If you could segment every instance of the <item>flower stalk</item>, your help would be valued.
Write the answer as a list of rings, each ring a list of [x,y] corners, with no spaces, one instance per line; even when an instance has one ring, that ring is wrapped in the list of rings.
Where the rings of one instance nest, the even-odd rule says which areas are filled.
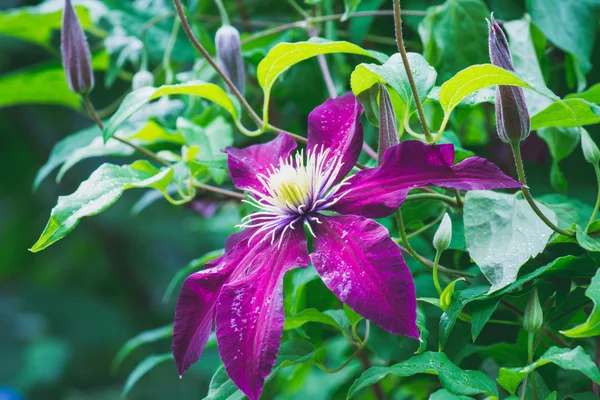
[[[539,208],[535,202],[527,186],[526,178],[520,148],[520,143],[511,143],[511,146],[515,162],[519,181],[523,184],[521,190],[526,200],[536,214],[546,225],[559,234],[570,237],[574,237],[575,234],[560,228],[547,218],[547,217]]]
[[[394,0],[393,4],[394,12],[395,29],[397,46],[400,53],[411,89],[417,111],[422,127],[426,143],[430,143],[432,140],[432,136],[429,130],[419,95],[409,63],[404,44],[402,30],[401,9],[400,0]]]

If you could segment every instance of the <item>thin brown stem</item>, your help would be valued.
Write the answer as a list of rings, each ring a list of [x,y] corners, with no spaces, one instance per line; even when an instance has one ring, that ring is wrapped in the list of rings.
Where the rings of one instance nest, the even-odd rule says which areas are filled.
[[[396,39],[397,44],[409,82],[417,111],[422,127],[426,142],[431,142],[432,137],[427,124],[419,95],[409,63],[403,40],[402,29],[401,11],[400,0],[393,0],[393,6],[395,27]]]
[[[245,197],[242,193],[236,192],[229,190],[212,186],[200,183],[195,183],[194,187],[195,186],[198,188],[229,197],[239,200],[243,200]]]
[[[183,27],[189,39],[196,48],[216,71],[239,101],[240,103],[257,125],[260,128],[263,124],[261,119],[255,112],[237,88],[229,78],[222,70],[195,36],[187,19],[180,0],[173,0]]]

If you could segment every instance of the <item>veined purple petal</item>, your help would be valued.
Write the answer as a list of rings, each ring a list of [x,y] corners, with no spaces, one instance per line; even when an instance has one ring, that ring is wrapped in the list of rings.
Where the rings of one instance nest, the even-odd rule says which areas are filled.
[[[363,110],[362,106],[353,94],[350,92],[342,96],[334,99],[329,99],[310,113],[308,120],[308,142],[307,149],[311,151],[322,146],[326,149],[330,149],[329,160],[338,155],[342,157],[343,166],[337,176],[336,182],[340,180],[353,168],[359,157],[363,142],[363,131],[360,120]]]
[[[296,143],[287,133],[282,133],[268,143],[252,145],[242,149],[228,147],[225,151],[228,155],[228,165],[233,182],[236,188],[243,190],[247,188],[252,188],[261,192],[265,192],[263,185],[257,177],[258,174],[265,174],[271,165],[278,166],[280,158],[287,159],[296,147]]]
[[[480,157],[471,157],[452,167],[455,147],[451,144],[437,145],[428,145],[419,141],[404,141],[386,151],[381,167],[360,171],[350,178],[346,190],[350,190],[330,209],[343,214],[357,214],[372,218],[381,218],[391,214],[400,206],[411,189],[426,186],[437,186],[462,190],[481,190],[501,188],[520,188],[522,184],[507,176],[494,164]]]
[[[259,399],[265,379],[269,374],[275,362],[280,345],[284,321],[282,290],[284,273],[294,268],[307,266],[310,262],[306,246],[306,239],[302,229],[298,228],[294,230],[288,230],[279,247],[277,240],[272,246],[269,240],[265,240],[253,247],[248,248],[248,254],[239,265],[245,269],[244,276],[225,285],[219,297],[216,314],[216,333],[221,357],[228,375],[236,385],[252,400]]]
[[[174,320],[172,349],[176,365],[180,376],[193,364],[199,359],[210,335],[214,318],[214,310],[218,297],[223,285],[230,276],[236,265],[224,261],[225,257],[221,257],[210,264],[214,267],[192,274],[186,279],[180,292],[176,307]]]
[[[224,255],[206,263],[205,269],[191,275],[186,279],[180,292],[175,311],[172,348],[175,361],[180,376],[200,358],[212,329],[217,301],[224,284],[236,279],[245,271],[248,264],[248,257],[252,258],[252,248],[248,248],[248,241],[255,230],[247,229],[229,236],[226,241]]]
[[[316,270],[327,287],[341,300],[358,313],[389,332],[418,338],[418,331],[416,325],[416,297],[413,279],[397,245],[391,240],[386,229],[377,223],[361,216],[347,215],[345,216],[321,217],[322,223],[313,225],[316,236],[313,242],[313,251],[311,258]]]

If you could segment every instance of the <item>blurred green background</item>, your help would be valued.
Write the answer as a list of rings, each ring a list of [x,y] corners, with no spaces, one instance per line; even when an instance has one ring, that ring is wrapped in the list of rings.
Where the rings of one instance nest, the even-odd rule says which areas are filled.
[[[170,352],[170,340],[163,340],[142,347],[129,356],[116,374],[111,374],[110,364],[123,343],[140,332],[172,323],[175,296],[163,303],[163,296],[168,283],[178,270],[191,260],[211,250],[220,248],[238,220],[237,208],[225,204],[213,218],[204,219],[188,207],[174,207],[161,199],[136,216],[131,215],[131,207],[141,195],[140,191],[127,191],[119,202],[98,216],[84,219],[73,234],[40,253],[32,254],[27,250],[37,239],[58,196],[72,193],[106,158],[87,159],[67,173],[58,185],[52,174],[35,192],[31,187],[37,171],[47,160],[53,145],[62,138],[92,124],[84,114],[59,105],[15,105],[0,103],[0,283],[0,400],[39,399],[95,400],[118,398],[129,372],[147,355]],[[328,97],[315,59],[293,68],[275,92],[274,122],[296,132],[303,132],[308,112]],[[180,380],[172,363],[163,363],[143,378],[128,397],[132,399],[198,399],[206,393],[211,376],[220,363],[215,347],[206,351],[201,360]],[[0,34],[0,76],[48,63],[58,63],[60,32],[53,30],[48,47]],[[365,47],[391,54],[395,52],[392,19],[386,16],[375,19],[358,19],[329,26],[327,35],[355,41]],[[494,108],[487,104],[465,112],[454,123],[481,134],[470,146],[479,154],[486,156],[511,174],[513,167],[507,149],[496,140],[489,119]],[[243,33],[261,30],[248,21],[294,21],[300,19],[284,1],[239,0],[226,2],[234,19],[243,18],[247,23],[235,23]],[[136,22],[129,26],[132,35],[154,16],[172,12],[171,1],[107,1],[101,2],[118,10]],[[572,195],[593,205],[595,178],[577,154],[561,164]],[[552,190],[548,174],[550,159],[546,145],[533,135],[529,140],[530,180],[537,196]],[[130,75],[137,70],[128,64],[118,67],[126,72],[109,87],[105,85],[106,72],[97,72],[93,99],[99,108],[107,107],[130,89]],[[563,95],[575,90],[565,71],[564,54],[550,51],[543,59],[544,74],[556,93]],[[256,65],[275,41],[307,39],[306,32],[287,32],[244,53],[250,75],[254,74]],[[522,0],[487,0],[486,5],[502,19],[520,18],[527,8]],[[338,89],[348,90],[349,73],[357,62],[353,57],[329,57]],[[188,71],[194,63],[194,52],[181,32],[173,56],[178,58],[178,71]],[[405,19],[408,51],[423,52],[417,27],[422,17],[410,16]],[[422,10],[444,2],[440,0],[407,0],[402,2],[405,9]],[[5,13],[20,7],[38,5],[39,1],[1,0],[0,12]],[[218,24],[214,20],[198,25],[200,36],[209,46]],[[190,1],[197,7],[196,15],[218,16],[211,1]],[[391,8],[391,1],[364,0],[359,9]],[[250,78],[249,98],[257,108],[261,101],[255,78]],[[331,12],[344,12],[343,1],[333,1]],[[150,62],[158,65],[164,49],[157,45],[152,51],[159,57]],[[592,84],[597,82],[598,72],[595,66],[587,80]],[[479,62],[486,62],[486,46],[479,50]],[[171,21],[159,25],[168,38]],[[246,140],[236,133],[236,144],[241,146]],[[592,64],[600,56],[598,51],[593,51]],[[92,48],[98,48],[99,39],[92,40]]]

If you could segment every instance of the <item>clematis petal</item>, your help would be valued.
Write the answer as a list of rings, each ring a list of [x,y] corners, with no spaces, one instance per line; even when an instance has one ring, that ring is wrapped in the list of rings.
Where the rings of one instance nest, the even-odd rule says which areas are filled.
[[[376,222],[360,216],[348,215],[346,216],[321,217],[322,223],[313,225],[316,236],[313,242],[313,252],[310,257],[316,270],[327,287],[341,300],[358,313],[391,333],[418,338],[418,331],[416,325],[416,295],[413,279],[398,247],[390,238],[387,230]]]
[[[287,232],[280,245],[276,241],[273,246],[268,239],[249,249],[249,253],[240,264],[246,271],[244,276],[225,285],[219,297],[216,314],[216,334],[221,357],[228,375],[236,385],[252,400],[259,399],[265,379],[269,374],[275,362],[280,345],[284,321],[282,290],[284,273],[294,268],[307,266],[310,262],[306,246],[306,239],[302,229],[298,228]]]
[[[228,155],[228,165],[231,175],[235,187],[241,190],[248,188],[252,188],[261,192],[265,192],[263,185],[257,177],[258,174],[265,174],[271,165],[278,165],[281,158],[287,159],[296,148],[296,143],[290,136],[285,133],[281,133],[275,139],[263,144],[252,145],[242,149],[228,147],[225,151]]]
[[[223,285],[231,275],[234,265],[223,262],[224,256],[210,263],[214,267],[192,274],[185,280],[178,299],[175,312],[172,349],[176,365],[180,376],[193,364],[199,359],[210,335],[214,318],[214,310],[218,297]]]
[[[357,214],[372,218],[381,218],[391,214],[400,206],[411,189],[426,186],[437,186],[462,190],[481,190],[501,188],[520,188],[522,184],[507,176],[494,164],[480,157],[471,157],[453,166],[454,148],[452,144],[436,145],[428,145],[418,141],[405,141],[391,148],[385,153],[382,165],[377,168],[361,170],[348,180],[347,192],[331,209],[343,214]]]
[[[175,361],[179,374],[182,375],[201,355],[212,329],[217,301],[224,284],[233,280],[240,276],[245,271],[244,262],[248,257],[252,258],[252,253],[248,247],[248,240],[255,231],[248,229],[229,236],[226,242],[224,255],[205,264],[205,269],[191,275],[185,280],[176,305],[174,323],[172,348]]]
[[[308,120],[308,142],[307,149],[311,151],[316,148],[330,149],[329,160],[338,155],[342,157],[343,165],[337,176],[337,181],[341,180],[355,165],[359,157],[363,142],[363,131],[360,120],[363,110],[362,106],[353,94],[350,92],[342,96],[334,99],[329,99],[310,113]]]

